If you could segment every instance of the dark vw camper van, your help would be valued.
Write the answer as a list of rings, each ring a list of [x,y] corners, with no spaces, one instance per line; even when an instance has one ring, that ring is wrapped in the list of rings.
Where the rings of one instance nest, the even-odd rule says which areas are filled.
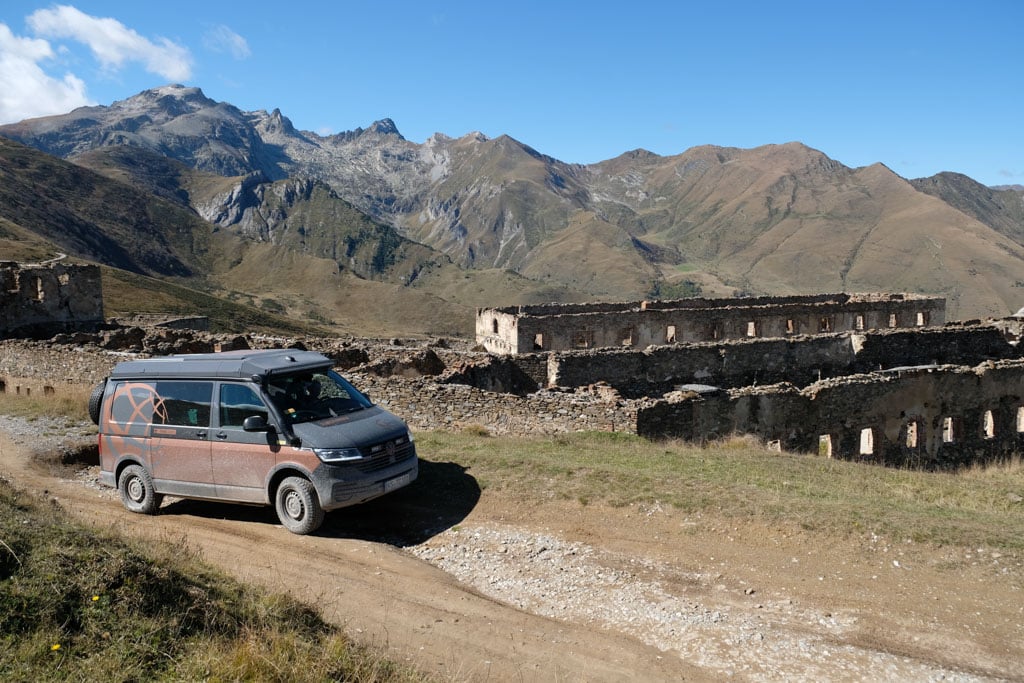
[[[418,475],[418,462],[412,435],[403,421],[375,404],[331,368],[331,360],[319,353],[287,349],[168,356],[120,363],[90,397],[90,414],[99,427],[101,482],[118,488],[125,507],[135,512],[155,514],[164,495],[274,506],[281,523],[293,533],[308,534],[320,527],[326,511],[363,502],[410,484]]]

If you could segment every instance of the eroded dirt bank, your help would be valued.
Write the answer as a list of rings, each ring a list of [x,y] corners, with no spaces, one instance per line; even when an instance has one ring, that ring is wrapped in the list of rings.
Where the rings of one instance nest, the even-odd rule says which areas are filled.
[[[30,449],[45,446],[46,425],[8,421],[0,439],[0,474],[20,486],[54,498],[85,521],[151,540],[182,540],[205,559],[242,579],[287,592],[320,606],[326,616],[362,640],[387,646],[393,654],[452,680],[597,681],[640,680],[1024,680],[1024,599],[1021,560],[982,548],[966,553],[876,537],[837,540],[791,531],[686,516],[660,507],[615,509],[561,501],[528,508],[485,490],[455,515],[417,507],[401,494],[330,516],[320,535],[297,537],[279,527],[270,509],[169,500],[155,518],[126,513],[113,491],[96,486],[94,471],[56,475],[32,464]],[[424,463],[438,475],[472,477],[445,463]]]

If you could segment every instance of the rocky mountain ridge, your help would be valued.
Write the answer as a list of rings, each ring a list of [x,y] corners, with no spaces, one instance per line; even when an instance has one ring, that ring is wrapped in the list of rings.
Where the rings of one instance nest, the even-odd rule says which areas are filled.
[[[236,230],[253,239],[267,239],[292,209],[280,200],[268,208],[263,202],[287,190],[262,186],[283,181],[318,182],[340,199],[406,239],[442,253],[456,266],[472,269],[499,268],[565,291],[581,291],[591,298],[633,299],[687,287],[710,294],[899,290],[945,294],[951,301],[951,316],[1005,314],[1024,303],[1013,285],[1024,266],[1024,216],[1020,192],[942,177],[907,181],[880,164],[854,170],[798,142],[744,149],[701,146],[667,158],[639,149],[606,161],[585,165],[563,163],[505,135],[491,139],[474,132],[455,139],[438,133],[420,144],[405,139],[390,118],[330,137],[299,130],[279,110],[248,112],[209,99],[199,89],[165,85],[112,104],[0,127],[0,134],[83,164],[99,149],[131,149],[168,158],[224,179],[214,196],[177,185],[164,173],[154,191],[179,200],[221,228]],[[130,163],[127,157],[118,162],[121,174]]]

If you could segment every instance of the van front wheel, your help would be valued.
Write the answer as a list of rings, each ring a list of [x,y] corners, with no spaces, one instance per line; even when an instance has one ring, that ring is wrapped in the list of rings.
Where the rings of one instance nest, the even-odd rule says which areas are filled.
[[[289,477],[282,481],[277,490],[275,498],[277,515],[283,526],[293,533],[302,535],[312,533],[320,527],[324,520],[325,515],[313,486],[308,480],[301,477]]]
[[[155,492],[152,480],[146,469],[138,465],[130,465],[123,470],[120,477],[118,487],[123,504],[129,511],[145,514],[154,514],[160,506],[163,496]]]

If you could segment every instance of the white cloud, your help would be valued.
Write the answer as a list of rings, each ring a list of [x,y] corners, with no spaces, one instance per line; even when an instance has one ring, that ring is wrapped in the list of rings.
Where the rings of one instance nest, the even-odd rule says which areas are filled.
[[[188,49],[165,38],[158,38],[156,42],[151,41],[112,18],[99,18],[88,15],[71,6],[62,5],[47,9],[37,10],[27,18],[28,25],[38,35],[50,38],[69,38],[85,44],[105,69],[114,70],[121,68],[128,61],[140,62],[146,70],[173,81],[185,81],[191,76],[192,60]]]
[[[0,23],[0,123],[9,123],[49,114],[66,112],[77,107],[92,104],[87,95],[85,82],[70,73],[58,80],[45,73],[38,63],[55,57],[48,41],[15,36],[5,24]]]
[[[230,53],[235,59],[242,60],[251,56],[251,51],[246,39],[225,25],[219,25],[207,31],[203,38],[203,43],[206,48],[217,53]]]

